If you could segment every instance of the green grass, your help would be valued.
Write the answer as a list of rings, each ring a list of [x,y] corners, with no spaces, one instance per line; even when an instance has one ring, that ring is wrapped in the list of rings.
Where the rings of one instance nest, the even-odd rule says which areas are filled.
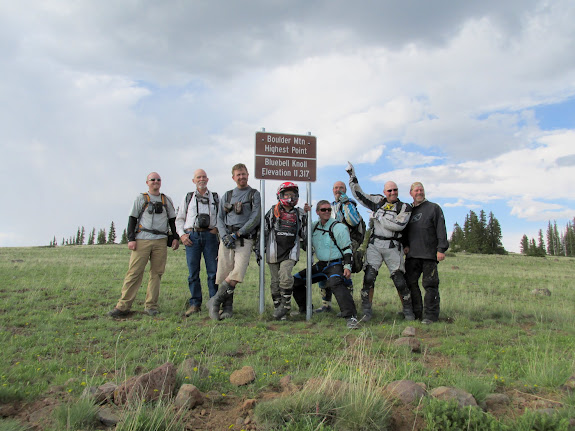
[[[116,304],[130,254],[124,245],[102,245],[47,248],[0,248],[0,402],[31,401],[43,396],[52,386],[63,385],[70,396],[78,397],[86,386],[97,385],[110,381],[120,383],[126,378],[170,361],[178,365],[187,358],[194,358],[210,371],[207,379],[196,375],[178,377],[181,383],[192,382],[205,392],[212,390],[241,397],[256,397],[261,391],[278,390],[281,377],[291,374],[298,385],[313,377],[330,377],[352,382],[362,373],[380,386],[394,380],[409,379],[426,383],[430,389],[442,385],[457,385],[471,392],[480,400],[489,392],[518,390],[558,399],[562,396],[558,388],[575,369],[575,292],[572,282],[575,278],[575,258],[531,258],[520,256],[481,256],[458,253],[440,264],[441,322],[429,326],[415,325],[423,350],[419,355],[396,347],[392,343],[409,323],[396,318],[400,305],[392,283],[383,269],[376,283],[373,320],[358,331],[350,332],[335,314],[315,315],[309,323],[301,316],[282,323],[273,320],[269,286],[266,286],[266,312],[261,316],[258,311],[258,266],[252,261],[245,281],[236,290],[233,320],[212,322],[205,312],[185,319],[181,316],[189,296],[184,250],[168,251],[168,262],[160,296],[160,315],[154,319],[142,313],[145,286],[140,290],[130,319],[112,320],[105,315]],[[229,383],[229,374],[245,365],[253,366],[256,372],[256,383],[238,388]],[[355,297],[358,307],[362,275],[354,273]],[[547,288],[553,293],[550,297],[530,294],[534,288]],[[314,305],[320,304],[319,289],[313,286]],[[304,268],[304,255],[295,270]],[[325,422],[314,427],[327,430]]]

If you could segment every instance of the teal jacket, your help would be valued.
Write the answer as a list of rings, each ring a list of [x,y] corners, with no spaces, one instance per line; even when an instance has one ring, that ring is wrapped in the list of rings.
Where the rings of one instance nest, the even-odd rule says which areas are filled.
[[[333,219],[329,219],[323,227],[319,220],[312,223],[312,246],[317,259],[320,261],[330,261],[340,259],[343,257],[340,248],[343,252],[343,254],[352,254],[351,245],[351,241],[348,229],[343,223],[337,222]],[[329,233],[330,226],[335,223],[332,229],[334,237],[337,243],[337,247],[334,243]]]

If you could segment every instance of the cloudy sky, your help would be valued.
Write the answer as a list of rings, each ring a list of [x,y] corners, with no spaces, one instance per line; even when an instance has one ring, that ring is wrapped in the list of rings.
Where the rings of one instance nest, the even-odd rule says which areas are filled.
[[[330,198],[333,181],[346,178],[346,160],[354,163],[361,184],[367,192],[380,193],[386,180],[398,182],[401,200],[409,201],[408,189],[413,180],[425,183],[428,198],[443,205],[449,231],[471,211],[493,211],[502,226],[504,247],[517,252],[521,235],[534,236],[553,219],[562,229],[575,215],[575,145],[575,4],[572,0],[392,1],[172,0],[121,0],[114,2],[91,0],[0,0],[0,123],[1,175],[8,186],[0,224],[0,246],[36,246],[74,235],[78,227],[107,229],[113,220],[120,232],[125,226],[135,196],[146,189],[145,178],[150,171],[158,171],[164,180],[162,190],[179,202],[192,185],[193,170],[202,167],[209,173],[211,189],[222,193],[234,186],[229,168],[238,161],[254,167],[255,132],[260,131],[315,135],[318,143],[318,181],[312,184],[312,200]],[[266,182],[267,205],[272,203],[277,182]],[[252,174],[251,186],[260,186]]]

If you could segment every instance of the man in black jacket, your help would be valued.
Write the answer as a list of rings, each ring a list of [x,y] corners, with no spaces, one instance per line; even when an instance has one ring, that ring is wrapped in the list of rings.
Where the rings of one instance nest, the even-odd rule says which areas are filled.
[[[438,262],[445,260],[445,252],[449,246],[446,229],[444,215],[439,205],[426,200],[424,188],[421,182],[416,182],[411,185],[410,194],[413,199],[413,208],[410,220],[404,231],[404,251],[406,255],[406,278],[410,289],[414,314],[419,318],[423,317],[422,324],[430,324],[438,320],[440,311],[439,278],[438,273]],[[425,296],[423,302],[418,282],[419,278],[423,273],[422,282],[425,292]]]

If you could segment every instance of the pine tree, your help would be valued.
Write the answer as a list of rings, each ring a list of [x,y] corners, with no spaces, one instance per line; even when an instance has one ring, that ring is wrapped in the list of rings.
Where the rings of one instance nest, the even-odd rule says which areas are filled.
[[[75,239],[74,240],[74,244],[77,245],[81,244],[80,242],[81,232],[80,227],[78,227]]]
[[[124,229],[121,237],[120,244],[127,244],[128,242],[127,233],[127,231],[128,230]]]
[[[543,233],[541,229],[539,231],[538,245],[537,248],[537,256],[544,256],[546,255],[544,239],[543,238]]]
[[[546,234],[547,242],[547,253],[550,255],[556,255],[555,248],[554,249],[555,244],[553,236],[553,230],[551,222],[549,220]]]
[[[453,231],[450,240],[450,247],[453,251],[457,251],[466,250],[465,243],[465,236],[463,231],[459,224],[455,223]]]
[[[116,239],[116,236],[114,223],[112,220],[111,225],[109,231],[107,242],[109,244],[114,244]]]
[[[107,243],[106,242],[106,234],[105,229],[100,229],[98,233],[97,239],[97,243],[98,245]]]
[[[85,241],[85,229],[83,225],[81,229],[80,239],[78,244],[81,245],[83,245]]]
[[[521,240],[520,249],[521,254],[525,255],[529,255],[529,240],[527,236],[527,235],[524,234]]]
[[[491,211],[489,215],[489,220],[487,224],[486,231],[486,237],[485,252],[488,254],[507,254],[501,242],[502,234],[500,224]]]
[[[88,240],[87,245],[94,245],[95,237],[95,228],[93,228],[88,237]]]

